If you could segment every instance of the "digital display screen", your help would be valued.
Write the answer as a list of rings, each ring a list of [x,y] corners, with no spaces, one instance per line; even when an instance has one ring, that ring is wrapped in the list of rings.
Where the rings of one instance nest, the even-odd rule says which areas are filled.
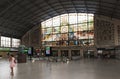
[[[28,54],[32,54],[32,52],[31,48],[28,48]]]
[[[51,54],[51,47],[46,47],[45,50],[46,48],[45,52],[46,56],[50,56]]]

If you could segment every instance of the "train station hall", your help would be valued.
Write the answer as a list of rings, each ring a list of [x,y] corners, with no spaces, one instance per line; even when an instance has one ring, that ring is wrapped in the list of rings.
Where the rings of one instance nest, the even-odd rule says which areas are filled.
[[[0,79],[120,79],[120,0],[0,0]]]

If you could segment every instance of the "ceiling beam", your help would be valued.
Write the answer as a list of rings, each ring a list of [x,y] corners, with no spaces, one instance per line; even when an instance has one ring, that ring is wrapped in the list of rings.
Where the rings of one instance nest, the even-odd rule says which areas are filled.
[[[84,0],[84,2],[86,9],[87,14],[88,13],[88,9],[86,0]]]
[[[5,14],[7,14],[7,15],[5,15],[5,18],[7,16],[7,19],[13,20],[12,21],[20,22],[19,23],[24,24],[26,26],[32,25],[30,22],[28,22],[28,20],[31,21],[31,20],[28,19],[28,20],[25,19],[23,20],[24,17],[21,17],[23,15],[23,12],[25,15],[27,12],[29,14],[34,12],[31,12],[28,10],[25,9],[26,8],[20,7],[18,5],[21,4],[21,2],[18,4],[17,5],[14,5],[14,7],[7,10],[7,12]],[[18,11],[16,11],[17,9],[16,7],[18,7],[21,8],[21,10],[18,9]],[[24,2],[23,0],[20,0]],[[21,14],[20,11],[22,12]],[[16,16],[17,16],[17,19]],[[29,6],[27,5],[27,6]],[[20,16],[18,17],[18,16]],[[22,11],[21,11],[22,10]],[[12,15],[12,16],[11,15]],[[25,20],[25,21],[24,21]],[[22,22],[22,23],[21,23]]]
[[[98,12],[102,11],[101,10],[101,3],[102,5],[101,0],[99,0],[99,7]]]
[[[119,6],[119,0],[116,0],[116,3],[114,5],[113,10],[110,17],[113,18],[117,11],[117,7]]]
[[[0,19],[4,21],[5,24],[6,21],[11,23],[12,24],[18,26],[16,25],[21,26],[18,28],[23,28],[23,25],[15,22],[8,19],[4,19],[2,16]],[[8,26],[9,26],[9,25],[8,24]]]
[[[10,34],[11,36],[14,35],[19,36],[23,33],[21,32],[19,32],[15,30],[2,27],[0,27],[0,33],[3,34]]]
[[[21,18],[17,20],[23,21],[23,19],[27,20],[25,22],[31,23],[34,24],[32,19],[36,14],[35,15],[35,10],[32,12],[27,12],[24,14],[21,13],[25,12],[24,11],[20,13],[23,15],[20,16],[24,18]],[[33,3],[31,4],[37,8],[36,10],[40,10],[41,13],[41,7],[38,6],[38,4],[35,4],[34,1],[32,2],[29,1],[29,4]],[[29,7],[29,9],[32,9],[34,7]],[[19,4],[20,7],[24,7],[23,6]],[[28,9],[24,10],[27,11],[28,11]],[[39,8],[38,9],[38,7],[39,7]],[[44,11],[45,11],[45,10],[44,9]],[[30,15],[30,13],[31,13],[31,14]],[[46,14],[47,14],[47,13],[46,12]],[[50,17],[51,17],[51,16],[50,15]]]
[[[43,1],[54,11],[57,15],[60,15],[58,11],[57,13],[57,9],[56,11],[55,8],[51,5],[53,4],[51,4],[46,0]]]
[[[1,18],[4,14],[5,13],[10,9],[14,7],[16,5],[22,1],[23,0],[15,0],[15,2],[13,3],[1,12],[0,11],[0,16]]]
[[[43,12],[47,11],[42,8],[38,8],[39,6],[38,4],[34,3],[34,1],[32,1],[33,5],[35,5],[36,8],[39,10],[40,9]],[[41,18],[40,16],[35,17],[35,15],[33,15],[34,16],[34,18],[33,17],[31,17],[31,20],[37,19],[36,18],[40,17]],[[48,7],[49,6],[51,10],[51,8],[50,5],[46,1],[44,1]],[[50,17],[51,18],[53,15],[46,13],[48,17]],[[56,12],[56,13],[58,13]],[[30,1],[31,2],[31,1]],[[52,8],[53,9],[53,8]],[[53,10],[54,11],[54,10]]]
[[[75,13],[79,13],[78,12],[73,1],[74,0],[70,0],[75,10]]]
[[[21,16],[17,18],[17,21],[15,17],[11,18],[17,22],[19,22],[25,25],[26,26],[33,25],[32,23],[31,25],[31,20],[29,19],[25,19],[26,16],[32,14],[34,12],[30,11],[30,10],[32,6],[28,9],[27,9],[23,6],[20,4],[16,5],[20,8],[21,8],[22,11],[19,13],[18,14],[19,10],[17,13],[13,11],[13,13],[15,13],[17,17],[17,15],[21,15]],[[23,15],[26,14],[27,15],[22,17],[22,15]],[[24,8],[23,9],[23,7],[24,7]],[[15,9],[15,11],[16,11],[16,10]],[[23,14],[23,13],[24,13],[25,14]]]
[[[65,8],[63,4],[62,5],[62,1],[58,0],[57,0],[59,4],[60,4],[62,8],[65,12],[65,13],[69,13]]]

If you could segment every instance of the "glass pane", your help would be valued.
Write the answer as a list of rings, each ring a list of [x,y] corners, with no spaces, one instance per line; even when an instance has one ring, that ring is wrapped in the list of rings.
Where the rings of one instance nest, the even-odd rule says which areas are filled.
[[[82,23],[84,24],[78,24],[78,31],[81,30],[79,31],[84,31],[88,30],[87,23]]]
[[[76,24],[77,22],[77,14],[75,13],[70,13],[69,16],[69,24]]]
[[[42,29],[42,34],[47,34],[47,30],[46,29]]]
[[[65,34],[61,34],[61,39],[64,40],[68,40],[68,34],[66,32]]]
[[[11,43],[10,39],[12,38],[8,37],[1,36],[1,46],[6,47],[10,47],[11,45],[11,44],[10,41]]]
[[[61,33],[65,33],[68,32],[68,26],[62,26],[61,29]]]
[[[80,25],[77,27],[77,31],[83,31],[83,30]]]
[[[57,39],[56,35],[53,35],[52,39],[53,37],[53,41],[56,41]]]
[[[87,31],[81,31],[80,35],[80,39],[88,39],[88,35]]]
[[[51,34],[52,32],[52,28],[46,28],[47,31],[46,34]]]
[[[60,16],[56,16],[58,17],[54,17],[53,20],[53,26],[60,26]]]
[[[69,28],[69,32],[73,32],[77,31],[77,25],[70,25]]]
[[[20,44],[20,40],[18,39],[12,38],[12,47],[18,47]],[[10,46],[10,41],[9,44]]]
[[[50,34],[46,34],[48,35],[44,35],[44,41],[52,41],[52,35]]]
[[[53,41],[59,41],[60,39],[60,34],[57,34],[53,35]]]
[[[52,27],[52,19],[50,19],[46,21],[46,27]]]
[[[68,25],[68,14],[64,14],[62,15],[61,16],[61,25],[63,26],[64,25]]]
[[[70,34],[69,32],[69,40],[73,40],[74,34],[72,31]]]
[[[89,22],[88,24],[89,30],[94,30],[94,27],[93,22]]]
[[[93,39],[94,37],[94,32],[93,31],[89,31],[88,33],[89,39]]]
[[[69,32],[69,40],[77,40],[78,38],[77,32],[73,33],[72,31],[70,34]]]
[[[87,22],[87,14],[85,13],[78,13],[78,23],[82,23]]]
[[[78,40],[78,35],[76,31],[74,34],[74,40]]]
[[[92,14],[88,14],[88,22],[93,22],[94,18],[94,15]]]
[[[45,22],[42,22],[41,24],[42,28],[45,28],[45,24],[46,26]]]
[[[60,33],[60,27],[53,27],[53,33]]]

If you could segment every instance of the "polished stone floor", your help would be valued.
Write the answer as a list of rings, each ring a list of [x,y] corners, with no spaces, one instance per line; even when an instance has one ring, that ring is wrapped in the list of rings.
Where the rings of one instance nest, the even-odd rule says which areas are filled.
[[[40,61],[30,62],[29,60],[27,63],[17,64],[15,68],[14,75],[15,76],[11,76],[10,73],[9,63],[7,59],[0,59],[0,79],[120,79],[120,60],[109,60],[93,59],[82,59],[78,61],[72,61],[68,63],[58,62],[54,62]]]

